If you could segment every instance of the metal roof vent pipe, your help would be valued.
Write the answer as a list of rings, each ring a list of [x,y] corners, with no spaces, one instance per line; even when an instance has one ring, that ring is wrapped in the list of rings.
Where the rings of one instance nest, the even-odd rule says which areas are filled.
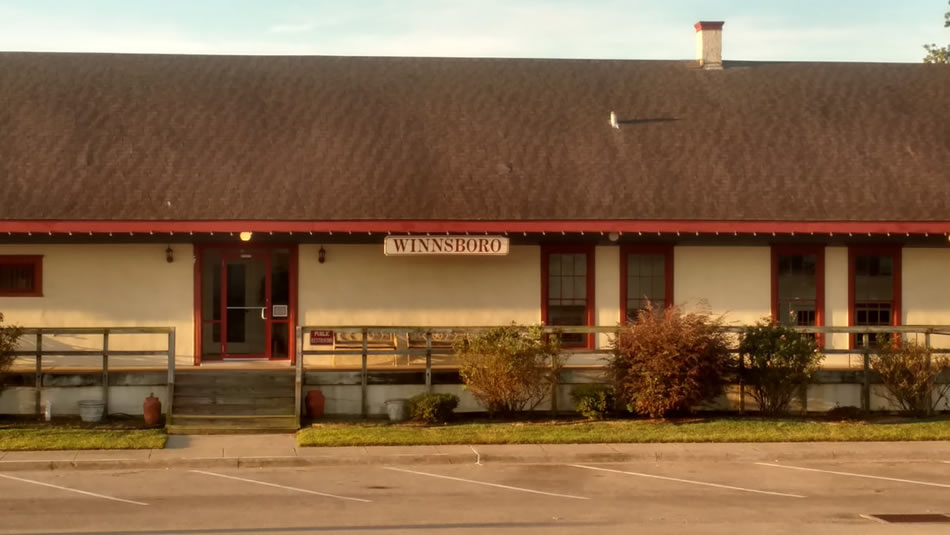
[[[700,21],[694,25],[696,32],[696,43],[697,59],[700,65],[703,69],[716,70],[722,70],[722,30],[724,23],[723,21]]]

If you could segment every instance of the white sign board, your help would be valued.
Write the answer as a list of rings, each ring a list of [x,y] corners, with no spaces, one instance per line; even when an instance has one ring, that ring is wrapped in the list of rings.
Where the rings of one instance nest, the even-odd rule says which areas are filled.
[[[384,240],[384,252],[386,256],[443,255],[503,256],[509,254],[509,238],[502,236],[413,236],[387,236]]]

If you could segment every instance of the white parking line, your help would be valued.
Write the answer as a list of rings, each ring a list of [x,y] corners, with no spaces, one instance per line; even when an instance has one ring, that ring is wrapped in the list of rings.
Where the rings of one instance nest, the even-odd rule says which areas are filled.
[[[326,497],[367,503],[371,503],[371,500],[343,496],[325,493],[299,488],[260,481],[222,474],[197,470],[190,470],[190,472],[223,478],[251,483],[294,491]]]
[[[90,492],[51,484],[12,476],[0,474],[0,477],[7,479],[43,486],[90,496],[115,501],[144,506],[150,505],[147,503],[123,499]]]
[[[536,494],[556,497],[585,500],[590,499],[586,497],[546,492],[530,489],[499,484],[475,480],[466,479],[424,472],[410,470],[392,467],[383,467],[384,469],[401,472],[425,476],[450,480],[463,482],[487,486]]]
[[[628,475],[677,482],[718,488],[746,492],[784,497],[801,498],[805,498],[805,496],[799,495],[752,489],[712,483],[690,480],[655,475],[635,472],[625,471],[582,465],[575,465],[571,464],[566,466],[591,470],[602,471]]]
[[[817,469],[758,462],[757,465],[777,468],[781,468],[804,471],[833,474],[854,477],[883,480],[890,481],[922,485],[946,488],[950,488],[950,485],[944,484],[904,479],[853,473]]]

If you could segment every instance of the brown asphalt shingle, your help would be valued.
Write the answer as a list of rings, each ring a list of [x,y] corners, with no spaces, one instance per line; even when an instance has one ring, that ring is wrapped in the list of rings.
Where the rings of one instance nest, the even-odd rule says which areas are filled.
[[[0,219],[257,220],[443,219],[460,220],[587,220],[591,219],[841,221],[947,221],[950,214],[950,67],[937,65],[833,63],[728,63],[723,71],[702,71],[691,61],[625,61],[326,57],[271,57],[0,53]],[[615,110],[622,124],[618,131],[608,125],[609,111]]]

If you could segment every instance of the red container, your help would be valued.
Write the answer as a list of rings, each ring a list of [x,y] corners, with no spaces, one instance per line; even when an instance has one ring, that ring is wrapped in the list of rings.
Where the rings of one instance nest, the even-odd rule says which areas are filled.
[[[306,398],[306,405],[308,416],[312,419],[320,418],[323,416],[325,407],[325,399],[323,393],[318,390],[308,391]]]
[[[150,393],[150,396],[146,398],[143,406],[145,423],[151,426],[158,425],[161,418],[161,403],[159,398],[155,397],[153,393]]]

